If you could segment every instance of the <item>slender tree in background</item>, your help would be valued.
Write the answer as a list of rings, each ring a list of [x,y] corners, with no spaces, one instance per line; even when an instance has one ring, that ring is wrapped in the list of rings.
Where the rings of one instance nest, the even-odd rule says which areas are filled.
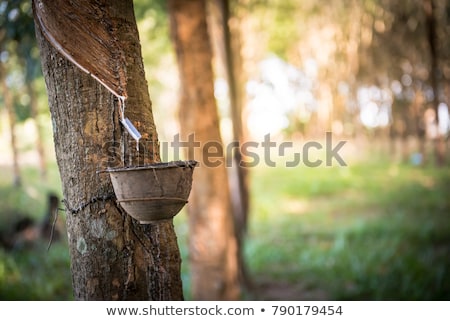
[[[3,96],[3,100],[8,116],[10,135],[10,142],[12,151],[13,177],[13,185],[17,187],[21,185],[21,177],[19,163],[19,153],[17,144],[16,131],[16,117],[14,107],[14,98],[12,93],[7,83],[6,78],[6,71],[2,62],[0,62],[0,81],[1,89]]]
[[[29,109],[30,115],[34,122],[35,128],[35,146],[38,158],[38,165],[42,179],[46,179],[47,173],[43,131],[39,122],[39,115],[38,96],[36,92],[35,79],[42,76],[40,68],[40,62],[38,53],[34,50],[37,46],[34,28],[34,22],[31,7],[27,0],[16,0],[15,5],[10,8],[9,12],[17,8],[20,13],[12,22],[14,26],[12,38],[17,44],[16,54],[23,69],[25,85],[25,91],[29,99]]]
[[[72,274],[75,300],[179,300],[183,298],[180,272],[181,261],[172,220],[162,220],[153,224],[141,225],[125,213],[116,203],[109,176],[96,173],[101,169],[123,165],[135,165],[139,162],[151,163],[160,161],[159,146],[143,65],[132,1],[80,0],[76,2],[34,0],[33,4],[37,29],[36,34],[41,52],[42,66],[46,83],[53,126],[55,148],[65,200]],[[63,45],[79,44],[80,48],[76,53],[83,62],[93,66],[97,61],[88,61],[89,54],[100,59],[108,59],[123,62],[122,71],[126,69],[125,82],[121,83],[123,91],[127,93],[126,114],[142,134],[141,147],[137,153],[135,146],[119,124],[118,100],[100,84],[59,53],[49,42],[54,38],[42,25],[42,18],[57,27],[60,35],[64,35]],[[88,47],[94,35],[100,36],[103,44],[107,47],[111,42],[118,51],[106,55],[102,52],[95,52],[96,47]],[[80,43],[81,37],[85,37],[85,43]],[[58,26],[57,21],[65,22]]]
[[[238,26],[236,26],[238,18],[232,15],[229,0],[216,0],[209,3],[209,21],[211,21],[210,29],[214,37],[213,48],[216,67],[218,63],[223,71],[228,87],[229,109],[232,122],[232,144],[237,144],[236,147],[242,146],[246,140],[246,134],[245,127],[243,123],[243,108],[245,97],[245,84],[241,53],[241,35]],[[234,148],[226,155],[228,162],[232,165],[228,169],[232,210],[234,219],[236,236],[238,243],[238,257],[240,284],[250,287],[250,280],[246,269],[244,257],[242,250],[244,246],[245,237],[247,230],[249,210],[249,170],[246,166],[241,166],[244,160],[240,148]],[[234,19],[234,25],[231,23]],[[235,26],[233,30],[231,26]]]
[[[36,150],[38,154],[38,157],[40,173],[42,179],[46,179],[47,175],[47,171],[45,155],[44,142],[43,132],[39,122],[39,118],[38,101],[33,78],[26,81],[26,87],[27,93],[29,97],[30,103],[30,108],[31,116],[34,121],[36,130],[36,141],[35,139],[36,146]]]
[[[42,130],[38,118],[39,113],[37,96],[35,86],[35,79],[41,76],[39,58],[36,49],[36,41],[34,29],[34,24],[30,2],[26,0],[14,0],[10,1],[2,1],[0,13],[0,37],[2,60],[7,60],[3,57],[8,57],[7,62],[15,67],[3,68],[10,73],[19,70],[23,76],[25,89],[20,82],[16,82],[15,86],[11,86],[7,88],[10,92],[4,95],[10,95],[12,99],[11,119],[16,122],[25,121],[30,115],[33,120],[36,128],[35,142],[41,178],[46,179],[46,170],[45,153]],[[21,115],[17,117],[17,108],[19,99],[15,99],[16,96],[21,94],[22,89],[28,97],[29,104],[24,104]],[[13,149],[14,153],[18,153],[16,145]],[[17,145],[16,138],[13,143]],[[12,158],[17,160],[17,155]],[[17,61],[16,65],[12,61]],[[13,172],[18,173],[17,169]]]
[[[21,178],[19,164],[19,155],[15,130],[16,121],[16,117],[14,107],[14,97],[12,92],[8,85],[7,80],[7,72],[8,72],[6,64],[7,59],[3,58],[0,62],[0,82],[1,90],[3,97],[3,103],[7,112],[9,125],[10,135],[10,141],[12,153],[13,175],[13,186],[21,186]],[[4,18],[0,21],[2,22],[0,32],[0,53],[8,52],[6,50],[8,40],[8,30],[6,26],[7,19]]]
[[[435,14],[436,7],[433,0],[423,0],[423,5],[426,19],[427,35],[430,57],[430,83],[433,90],[433,98],[432,102],[435,115],[436,138],[434,138],[435,144],[434,148],[435,150],[436,163],[439,167],[445,164],[446,148],[444,138],[439,127],[439,89],[440,85],[439,74],[439,55],[437,47],[437,24]]]
[[[188,205],[189,225],[189,243],[193,298],[197,300],[235,300],[239,298],[240,290],[238,279],[238,253],[231,208],[227,174],[219,126],[219,118],[214,95],[214,80],[212,66],[212,52],[208,33],[206,15],[206,2],[202,0],[168,0],[171,23],[171,31],[178,62],[181,83],[180,120],[182,140],[189,141],[189,137],[193,137],[201,145],[190,148],[191,157],[200,161],[200,166],[193,175],[196,183],[193,187]],[[215,158],[205,156],[215,154]]]
[[[220,19],[223,36],[223,48],[224,62],[229,93],[231,115],[233,127],[233,141],[238,142],[241,147],[244,141],[244,132],[242,116],[243,102],[242,92],[243,84],[236,71],[240,69],[238,65],[240,47],[236,40],[233,47],[231,29],[229,25],[231,17],[230,10],[230,5],[228,0],[216,0],[218,6],[220,10]],[[236,189],[237,193],[235,209],[236,213],[237,228],[239,228],[238,237],[242,238],[247,228],[249,204],[248,171],[246,167],[241,166],[242,156],[239,148],[233,149],[233,155],[227,155],[233,158],[233,167],[236,172],[237,180]]]

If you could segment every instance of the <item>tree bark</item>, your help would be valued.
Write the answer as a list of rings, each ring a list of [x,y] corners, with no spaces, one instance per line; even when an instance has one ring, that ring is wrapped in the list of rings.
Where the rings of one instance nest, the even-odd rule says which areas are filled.
[[[193,134],[199,146],[190,148],[191,156],[201,164],[194,174],[195,184],[192,189],[188,206],[189,222],[189,243],[192,284],[192,295],[194,300],[238,300],[240,293],[238,274],[237,243],[234,231],[227,174],[219,125],[219,118],[214,95],[212,63],[212,54],[206,19],[206,4],[204,0],[168,0],[172,36],[177,55],[181,85],[180,116],[181,136],[184,141],[189,141],[189,136]],[[216,153],[216,158],[208,157],[208,153]]]
[[[147,225],[141,225],[125,213],[116,203],[109,176],[96,172],[107,167],[115,167],[124,164],[150,163],[160,161],[159,145],[145,77],[132,1],[102,1],[92,1],[98,10],[107,12],[111,21],[101,21],[112,25],[125,56],[127,77],[126,90],[128,94],[126,115],[136,126],[142,135],[139,152],[136,151],[135,144],[119,124],[118,100],[96,81],[58,53],[44,37],[37,22],[37,38],[41,52],[42,66],[46,83],[52,120],[56,155],[61,177],[66,209],[69,246],[75,300],[178,300],[183,299],[180,271],[181,260],[172,220],[165,220]],[[83,17],[74,17],[83,25]],[[70,5],[69,1],[59,5]],[[86,51],[91,48],[79,48]]]

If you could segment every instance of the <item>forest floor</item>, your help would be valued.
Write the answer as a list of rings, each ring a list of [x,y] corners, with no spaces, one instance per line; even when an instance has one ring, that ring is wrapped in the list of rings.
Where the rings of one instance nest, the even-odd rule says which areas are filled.
[[[450,184],[450,168],[437,169],[430,165],[423,167],[372,159],[368,162],[353,162],[344,167],[258,167],[251,170],[252,193],[249,226],[244,249],[245,257],[252,288],[243,296],[243,300],[429,300],[450,299]],[[44,238],[33,243],[18,242],[12,250],[0,249],[0,300],[72,300],[69,257],[65,240],[55,241],[47,252],[48,239]],[[24,183],[22,188],[13,188],[10,183],[12,179],[10,169],[1,168],[0,187],[0,234],[5,234],[13,221],[17,221],[18,217],[30,217],[37,221],[42,220],[46,213],[48,193],[55,193],[61,197],[57,168],[54,164],[49,170],[47,182],[41,180],[36,169],[31,167],[23,167]],[[187,255],[187,227],[185,214],[181,213],[174,219],[183,258],[182,275],[186,299],[190,299],[189,265]]]
[[[347,167],[313,168],[260,168],[252,177],[253,200],[249,231],[246,246],[246,258],[250,273],[257,290],[257,299],[281,300],[421,300],[450,299],[450,184],[450,168],[437,169],[430,167],[425,168],[379,161],[352,164]]]

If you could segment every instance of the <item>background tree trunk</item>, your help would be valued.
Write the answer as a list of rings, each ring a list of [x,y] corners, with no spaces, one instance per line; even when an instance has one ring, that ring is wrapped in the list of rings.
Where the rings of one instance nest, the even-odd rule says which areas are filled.
[[[75,300],[178,300],[183,298],[180,271],[180,256],[172,220],[166,220],[147,225],[141,225],[125,213],[115,202],[115,198],[109,176],[95,173],[103,168],[119,166],[129,161],[134,164],[143,161],[147,163],[159,161],[159,146],[145,77],[132,1],[96,1],[91,3],[100,11],[105,10],[112,21],[102,21],[114,26],[120,47],[124,50],[126,63],[128,96],[126,114],[142,134],[140,153],[135,152],[135,145],[119,125],[118,100],[97,82],[60,55],[44,37],[37,22],[37,37],[41,51],[42,65],[47,87],[52,118],[56,155],[61,177],[66,208],[69,245]],[[123,160],[121,156],[125,148],[128,152]],[[83,25],[83,17],[77,17],[79,24]],[[60,5],[71,5],[62,1]]]
[[[233,141],[239,142],[240,147],[245,140],[242,120],[243,98],[243,94],[241,89],[243,85],[235,71],[243,68],[237,68],[236,58],[239,53],[239,48],[233,51],[231,32],[229,24],[230,18],[230,6],[228,0],[216,0],[218,6],[220,10],[221,17],[220,17],[223,36],[223,48],[224,62],[229,91],[230,105],[233,127]],[[234,149],[233,158],[233,169],[235,169],[237,178],[237,185],[235,189],[239,195],[236,198],[236,212],[237,228],[239,229],[238,236],[241,239],[245,234],[247,227],[249,204],[248,172],[247,168],[240,166],[242,156],[239,149]]]
[[[437,33],[436,29],[435,6],[433,0],[423,0],[423,4],[426,18],[427,36],[430,54],[430,83],[434,93],[433,106],[435,113],[436,136],[434,139],[434,149],[437,166],[442,166],[445,164],[446,148],[444,138],[440,131],[439,124],[439,78],[438,74],[440,73],[439,68],[439,61],[437,45]]]
[[[193,300],[235,300],[239,298],[240,292],[238,277],[237,241],[235,237],[227,175],[219,125],[219,119],[214,94],[214,80],[212,68],[212,54],[206,19],[206,4],[204,0],[172,0],[168,2],[171,19],[172,36],[177,55],[181,84],[180,118],[182,139],[187,142],[189,135],[195,134],[195,141],[201,144],[196,148],[190,148],[191,156],[200,162],[200,166],[193,175],[196,183],[193,187],[188,205],[189,221],[189,243]],[[214,153],[218,151],[220,156],[208,159],[206,153]]]
[[[217,34],[216,45],[212,48],[217,48],[214,53],[217,61],[221,64],[224,70],[224,77],[227,79],[230,114],[232,122],[232,143],[238,142],[238,148],[233,148],[230,154],[226,155],[228,162],[231,162],[231,167],[228,168],[232,209],[234,219],[235,231],[238,244],[238,254],[239,274],[241,283],[250,289],[250,279],[246,270],[244,256],[242,252],[244,245],[244,241],[247,230],[249,210],[249,169],[239,164],[244,160],[239,147],[244,143],[247,139],[245,128],[243,121],[243,108],[245,97],[245,82],[241,54],[241,36],[240,31],[236,26],[231,30],[231,22],[232,16],[230,12],[230,4],[228,0],[216,0],[210,3],[210,14],[215,21],[212,27],[217,25],[215,33]],[[237,16],[232,18],[237,20]]]

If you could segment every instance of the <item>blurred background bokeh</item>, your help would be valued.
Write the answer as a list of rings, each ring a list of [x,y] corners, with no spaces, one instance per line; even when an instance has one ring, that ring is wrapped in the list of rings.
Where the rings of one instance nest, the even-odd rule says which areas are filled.
[[[263,162],[250,169],[250,213],[244,251],[251,287],[244,299],[295,300],[353,299],[358,300],[450,300],[450,172],[449,168],[450,96],[450,3],[446,0],[309,0],[230,0],[233,56],[239,63],[240,98],[243,102],[244,133],[247,141],[262,142],[267,134],[276,142],[293,142],[293,147],[281,155],[276,148],[272,150],[275,167]],[[72,300],[70,263],[65,232],[61,185],[53,148],[52,125],[34,32],[31,0],[0,1],[0,300]],[[134,0],[135,10],[154,116],[161,142],[171,142],[178,131],[178,70],[169,31],[169,17],[164,0]],[[215,93],[220,113],[222,135],[225,145],[233,140],[229,92],[215,10],[211,0],[209,26],[215,57]],[[303,164],[293,167],[286,166],[308,141],[324,142],[326,132],[333,132],[333,142],[346,141],[341,154],[347,165],[308,167]],[[174,220],[183,257],[183,284],[189,300],[189,273],[186,220],[182,213]],[[319,152],[314,159],[324,157]]]

